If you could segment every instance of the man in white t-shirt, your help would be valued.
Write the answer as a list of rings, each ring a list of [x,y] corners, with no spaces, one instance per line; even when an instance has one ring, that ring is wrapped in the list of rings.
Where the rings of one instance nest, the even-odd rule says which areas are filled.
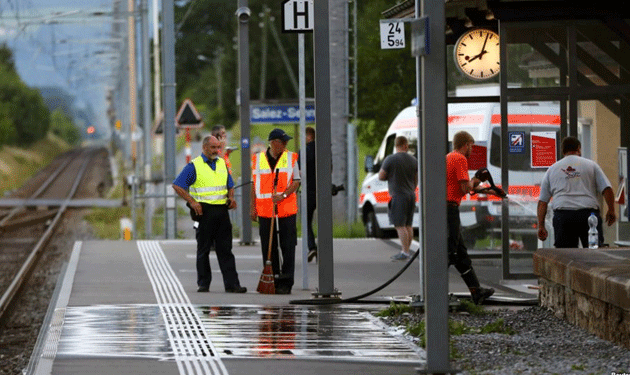
[[[608,207],[605,218],[609,227],[616,221],[614,202],[614,194],[609,181],[599,166],[594,162],[581,156],[581,143],[576,137],[566,137],[562,142],[562,148],[563,158],[552,165],[545,174],[542,181],[537,211],[538,221],[538,236],[539,240],[545,240],[548,235],[545,225],[545,218],[549,201],[553,198],[551,203],[553,211],[554,244],[555,248],[577,248],[579,239],[583,247],[587,247],[588,231],[588,218],[592,212],[598,217],[599,246],[603,244],[602,220],[599,209],[599,195],[602,194]]]

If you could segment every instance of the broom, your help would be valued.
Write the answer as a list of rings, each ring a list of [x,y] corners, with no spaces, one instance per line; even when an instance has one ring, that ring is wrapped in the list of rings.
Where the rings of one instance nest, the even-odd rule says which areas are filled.
[[[257,291],[262,294],[275,294],[275,278],[273,272],[271,259],[272,251],[272,240],[273,242],[274,225],[275,221],[273,217],[271,222],[269,238],[268,253],[267,259],[262,273],[258,284]],[[276,174],[274,180],[273,192],[272,197],[276,194],[276,190],[278,178],[278,170],[276,170]],[[276,205],[277,204],[273,203],[273,214],[275,218]]]

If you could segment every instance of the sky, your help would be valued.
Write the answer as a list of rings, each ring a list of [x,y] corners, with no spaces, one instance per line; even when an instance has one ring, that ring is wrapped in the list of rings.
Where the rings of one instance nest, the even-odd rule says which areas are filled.
[[[24,82],[31,87],[58,86],[76,96],[76,105],[80,107],[90,103],[97,113],[94,126],[108,130],[105,134],[109,134],[109,126],[107,122],[105,96],[108,88],[114,81],[109,77],[116,64],[112,53],[119,44],[112,40],[112,23],[110,17],[80,17],[81,12],[111,11],[113,0],[0,0],[0,43],[5,43],[12,49],[17,70]]]

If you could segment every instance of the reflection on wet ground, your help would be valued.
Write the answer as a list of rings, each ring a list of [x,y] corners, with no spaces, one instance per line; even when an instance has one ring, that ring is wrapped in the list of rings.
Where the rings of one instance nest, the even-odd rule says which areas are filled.
[[[422,355],[421,351],[417,346],[398,335],[394,335],[364,308],[340,307],[256,306],[243,306],[211,307],[201,306],[199,315],[216,349],[223,358],[240,357],[297,358],[314,357],[345,358],[355,360],[385,360],[418,361]]]
[[[58,357],[68,356],[73,357],[79,356],[94,357],[128,357],[164,359],[173,358],[173,354],[159,305],[97,305],[95,306],[71,307],[66,308],[62,332],[57,352]]]
[[[226,358],[321,358],[353,360],[418,362],[424,358],[424,351],[411,342],[382,325],[370,312],[375,310],[368,307],[264,306],[204,306],[194,305],[194,309],[201,320],[205,330],[219,356]],[[124,357],[173,359],[173,353],[159,307],[155,305],[121,305],[117,306],[100,306],[70,307],[66,309],[63,330],[59,343],[58,357]]]

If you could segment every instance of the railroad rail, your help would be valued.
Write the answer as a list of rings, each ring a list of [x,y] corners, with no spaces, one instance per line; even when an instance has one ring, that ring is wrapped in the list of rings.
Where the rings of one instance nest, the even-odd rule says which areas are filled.
[[[12,311],[11,306],[23,285],[28,279],[30,274],[55,230],[58,226],[63,215],[77,191],[89,165],[99,150],[94,148],[72,150],[63,155],[42,172],[31,180],[32,182],[16,195],[26,195],[26,198],[14,198],[29,201],[55,201],[59,203],[51,206],[18,205],[10,209],[0,209],[0,265],[4,283],[0,285],[2,294],[0,298],[0,322],[4,322],[8,312]]]

